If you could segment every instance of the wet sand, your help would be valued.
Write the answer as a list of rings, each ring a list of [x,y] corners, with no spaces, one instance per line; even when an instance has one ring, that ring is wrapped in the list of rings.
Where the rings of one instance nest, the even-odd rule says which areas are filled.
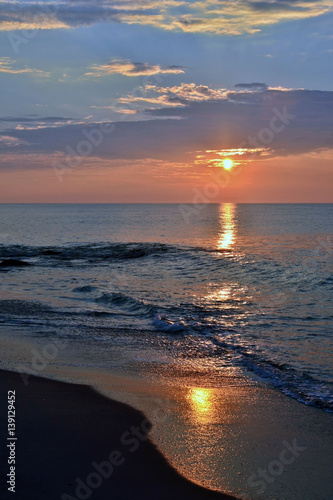
[[[14,498],[21,500],[84,500],[90,498],[98,500],[202,500],[225,500],[234,498],[199,486],[185,479],[171,467],[149,438],[151,424],[143,413],[125,404],[114,401],[99,394],[88,386],[65,383],[31,376],[25,382],[20,374],[0,370],[0,396],[1,474],[2,478],[0,489],[1,499]],[[9,470],[7,440],[7,391],[15,391],[16,422],[15,495],[7,489],[4,479]],[[163,412],[156,416],[163,425]]]
[[[122,430],[113,432],[114,422],[110,414],[106,432],[104,414],[112,403],[115,408],[123,408],[123,419],[128,421],[129,430],[133,424],[127,418],[129,410],[142,419],[142,412],[154,424],[149,433],[149,440],[156,445],[155,451],[165,464],[169,463],[183,477],[211,490],[226,492],[248,500],[333,500],[332,468],[333,458],[333,437],[332,414],[304,405],[262,382],[256,376],[236,377],[222,373],[214,374],[209,370],[201,374],[153,365],[147,366],[147,371],[133,375],[94,369],[84,363],[84,351],[80,351],[80,344],[76,342],[58,355],[57,361],[40,366],[39,376],[71,383],[74,392],[89,391],[96,397],[101,393],[106,406],[100,405],[95,417],[100,429],[100,437],[102,444],[105,437],[118,446]],[[40,353],[48,339],[27,340],[16,338],[1,339],[4,369],[12,371],[37,372],[31,360],[35,349]],[[64,436],[76,425],[91,407],[89,395],[87,406],[81,402],[82,412],[69,405],[69,393],[52,414],[59,413],[63,407],[60,424]],[[67,485],[71,496],[68,500],[76,499],[74,479],[89,474],[89,468],[84,468],[84,474],[73,468],[82,453],[88,463],[105,460],[104,456],[97,458],[86,456],[83,445],[77,444],[77,451],[72,453],[71,473]],[[42,404],[40,394],[36,391],[35,402],[40,407],[39,414],[50,415],[48,408],[54,408],[55,390],[50,400]],[[53,431],[50,426],[45,432],[46,440]],[[98,490],[92,490],[91,498],[98,498]],[[58,493],[56,497],[40,496],[45,500],[62,497]],[[43,470],[43,477],[54,477],[50,473]],[[138,451],[128,453],[130,457],[138,457]],[[22,435],[28,440],[33,425],[30,430]],[[106,446],[104,455],[110,454],[110,446]],[[81,385],[95,387],[97,393]],[[91,428],[91,422],[86,422],[86,429]],[[22,401],[28,396],[23,390]],[[43,418],[42,430],[48,418]],[[124,452],[128,451],[129,445],[124,445]],[[152,470],[149,465],[144,467],[146,471]],[[116,477],[117,467],[110,481]],[[83,439],[89,439],[90,430]],[[177,494],[175,498],[188,498]],[[287,448],[294,447],[294,454]],[[167,498],[172,498],[166,489]],[[53,384],[48,381],[38,383]],[[119,406],[114,401],[125,404]],[[24,421],[19,428],[24,429]],[[125,462],[121,469],[125,471]]]

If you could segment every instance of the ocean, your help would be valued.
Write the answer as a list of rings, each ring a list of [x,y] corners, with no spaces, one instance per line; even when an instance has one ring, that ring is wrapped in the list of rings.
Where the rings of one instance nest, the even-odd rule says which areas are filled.
[[[317,407],[329,412],[333,411],[333,301],[332,236],[333,204],[229,204],[202,205],[166,204],[1,204],[0,241],[0,329],[2,337],[13,339],[42,339],[50,343],[43,356],[60,369],[67,365],[157,378],[166,369],[177,369],[178,373],[210,374],[212,380],[222,374],[232,377],[254,377],[304,404]],[[13,353],[12,366],[24,371],[23,361]],[[36,373],[44,360],[32,359],[30,369]],[[54,344],[67,355],[57,359]],[[2,367],[7,367],[9,361],[2,357]]]

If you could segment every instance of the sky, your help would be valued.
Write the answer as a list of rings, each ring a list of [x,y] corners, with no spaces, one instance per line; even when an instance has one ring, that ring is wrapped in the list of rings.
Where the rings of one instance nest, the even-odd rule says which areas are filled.
[[[148,202],[203,203],[243,202],[248,203],[316,203],[333,201],[333,0],[100,0],[0,1],[0,202],[7,203],[137,203]]]

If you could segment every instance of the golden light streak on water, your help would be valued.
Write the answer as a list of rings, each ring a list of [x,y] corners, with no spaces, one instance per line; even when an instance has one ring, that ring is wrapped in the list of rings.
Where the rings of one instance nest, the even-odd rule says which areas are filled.
[[[220,250],[224,249],[227,250],[231,249],[235,243],[236,237],[235,209],[235,204],[231,203],[225,203],[220,206],[220,219],[221,233],[220,231],[217,247]]]

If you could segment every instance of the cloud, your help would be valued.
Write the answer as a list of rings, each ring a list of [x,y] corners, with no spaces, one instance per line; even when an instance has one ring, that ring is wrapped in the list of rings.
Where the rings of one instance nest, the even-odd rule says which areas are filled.
[[[187,106],[192,102],[209,102],[226,100],[240,104],[255,105],[260,98],[257,93],[276,90],[283,92],[293,90],[282,87],[270,87],[264,83],[256,83],[240,83],[235,85],[236,91],[230,90],[223,88],[213,88],[206,85],[191,83],[183,83],[170,87],[165,87],[148,84],[140,87],[135,96],[131,94],[114,100],[114,104],[102,108],[116,110],[119,104],[126,105],[131,109],[137,112],[144,111],[149,114],[152,110],[158,113],[158,109]]]
[[[11,58],[5,57],[1,57],[0,60],[0,73],[16,74],[29,74],[32,76],[50,77],[50,73],[40,70],[32,68],[27,67],[21,68],[16,67],[16,61],[9,59]]]
[[[235,88],[252,90],[261,91],[267,90],[268,86],[266,85],[268,84],[255,82],[256,83],[239,83],[235,85]]]
[[[161,94],[167,94],[170,99],[177,97],[182,100],[189,102],[197,102],[217,100],[226,99],[228,91],[225,89],[214,89],[209,87],[205,85],[198,85],[194,83],[183,83],[179,86],[167,87],[160,87],[152,85],[147,85],[146,88],[147,90],[151,90]]]
[[[11,147],[9,148],[18,146],[22,144],[27,144],[26,142],[15,137],[4,135],[2,136],[0,136],[0,149],[5,146],[9,147]]]
[[[0,117],[0,122],[36,122],[37,120],[41,120],[44,122],[61,122],[66,121],[64,122],[75,120],[74,118],[58,117],[38,117],[38,115],[25,115],[27,116],[9,117]]]
[[[112,74],[119,74],[130,77],[144,76],[148,76],[160,74],[180,74],[184,73],[184,68],[180,66],[175,65],[164,68],[158,65],[153,65],[143,62],[133,62],[129,60],[115,59],[106,64],[100,65],[93,65],[90,69],[92,70],[86,73],[86,76],[90,76],[99,77]]]
[[[150,119],[145,121],[131,121],[131,114],[127,120],[114,123],[115,128],[111,133],[104,136],[97,148],[93,147],[92,156],[107,160],[139,160],[147,157],[158,160],[189,163],[194,163],[199,152],[212,152],[213,157],[207,155],[207,160],[216,159],[225,152],[245,151],[247,155],[238,155],[241,161],[251,161],[250,157],[256,152],[256,160],[260,161],[267,157],[273,158],[314,152],[332,148],[333,140],[333,92],[302,90],[294,90],[234,91],[214,90],[210,89],[200,92],[191,84],[192,93],[184,85],[177,87],[156,87],[156,95],[170,98],[170,88],[177,94],[182,96],[182,105],[177,108],[177,114],[182,120],[174,120],[175,106],[149,110]],[[3,153],[10,153],[12,146],[5,138],[9,136],[20,143],[14,149],[24,155],[32,153],[50,155],[60,152],[64,155],[73,153],[82,141],[87,141],[87,136],[100,126],[96,123],[86,123],[80,122],[54,127],[46,124],[43,128],[27,129],[6,129],[3,133]],[[200,95],[212,97],[199,99]],[[193,93],[196,99],[190,98]],[[96,137],[101,135],[95,132]]]
[[[129,107],[126,109],[131,109],[136,112],[142,111],[147,112],[151,110],[158,109],[165,107],[180,107],[186,105],[178,99],[174,99],[167,95],[150,95],[147,91],[146,87],[143,87],[143,96],[134,96],[130,94],[128,96],[119,98],[113,106],[109,107],[109,109],[117,110],[118,103]]]
[[[13,2],[5,1],[1,2],[0,29],[8,31],[23,29],[48,29],[75,28],[81,26],[88,26],[98,23],[114,22],[128,24],[136,24],[153,27],[169,31],[179,31],[195,33],[238,35],[244,33],[252,34],[261,30],[264,26],[290,20],[305,19],[322,15],[333,10],[333,0],[268,0],[262,1],[244,0],[240,1],[198,0],[179,1],[175,0],[114,0],[103,0],[97,3],[86,0],[66,0],[42,4],[36,0],[27,0],[22,2]]]
[[[31,115],[19,116],[6,116],[0,117],[0,132],[7,133],[7,130],[35,130],[45,128],[51,129],[52,128],[63,127],[67,125],[76,124],[95,123],[92,115],[84,118],[85,119],[76,119],[71,117],[53,116],[49,116],[43,117],[36,114],[29,114]],[[12,124],[13,129],[8,129],[8,124]]]
[[[179,85],[171,87],[164,87],[148,84],[139,88],[135,96],[129,94],[116,100],[113,105],[105,107],[108,109],[116,110],[119,104],[126,105],[130,109],[136,112],[143,111],[147,113],[167,107],[170,108],[180,108],[185,106],[192,102],[196,102],[211,101],[227,99],[229,91],[225,89],[214,89],[204,85],[198,85],[194,83],[183,83]]]
[[[180,108],[185,106],[192,102],[196,102],[213,101],[227,99],[230,93],[227,89],[214,89],[204,85],[198,85],[194,83],[182,83],[172,87],[164,87],[148,84],[138,88],[135,95],[129,94],[113,100],[112,104],[104,106],[90,106],[93,108],[113,110],[118,113],[135,114],[141,111],[148,112],[164,108]]]

